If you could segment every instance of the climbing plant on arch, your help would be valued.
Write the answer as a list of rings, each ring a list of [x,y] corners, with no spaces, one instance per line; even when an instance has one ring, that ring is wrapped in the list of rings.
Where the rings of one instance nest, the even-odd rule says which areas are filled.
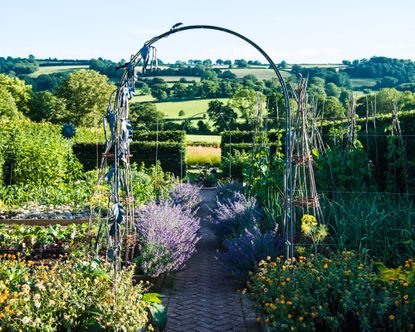
[[[107,257],[113,262],[115,277],[123,259],[127,261],[131,260],[134,249],[135,239],[134,212],[134,200],[131,185],[130,162],[130,148],[129,144],[132,137],[131,125],[129,121],[129,100],[134,96],[136,76],[135,67],[142,61],[144,72],[148,65],[153,66],[153,62],[156,62],[156,48],[152,45],[161,39],[180,32],[203,29],[219,31],[235,36],[251,45],[266,59],[278,78],[283,93],[286,110],[286,132],[285,149],[286,150],[284,184],[285,233],[287,249],[287,258],[293,258],[293,246],[294,228],[291,214],[293,210],[291,147],[291,116],[288,90],[285,82],[275,63],[265,51],[251,40],[241,34],[223,27],[208,25],[198,25],[180,26],[176,24],[172,29],[148,40],[136,54],[131,56],[131,60],[119,68],[124,70],[117,89],[111,96],[104,122],[104,128],[106,135],[106,149],[102,156],[99,179],[98,184],[107,183],[110,192],[108,200],[108,213],[100,228],[105,231],[105,236],[107,244]],[[98,237],[102,237],[104,231],[98,233]],[[104,173],[109,165],[109,170],[105,175]],[[105,130],[109,126],[109,133]]]

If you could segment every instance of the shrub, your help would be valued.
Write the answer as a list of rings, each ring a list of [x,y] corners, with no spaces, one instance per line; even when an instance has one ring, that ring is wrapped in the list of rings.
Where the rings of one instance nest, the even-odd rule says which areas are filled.
[[[231,180],[232,181],[219,183],[217,187],[217,197],[218,201],[222,203],[227,201],[228,200],[234,199],[236,193],[241,193],[243,189],[241,184],[240,182]]]
[[[122,331],[132,330],[137,331],[148,325],[148,316],[149,304],[142,300],[143,288],[142,284],[132,285],[132,269],[123,269],[119,271],[118,276],[117,290],[115,295],[113,281],[105,271],[105,267],[95,260],[72,258],[65,261],[56,261],[48,265],[36,265],[31,261],[26,262],[9,254],[7,260],[4,255],[0,260],[0,292],[1,300],[0,329],[10,331],[61,331],[66,330]]]
[[[258,205],[254,197],[248,198],[240,193],[236,193],[233,201],[231,198],[222,203],[218,200],[216,209],[211,219],[211,226],[215,234],[220,241],[230,238],[237,237],[244,233],[246,229],[251,231],[258,220],[262,219],[262,211]]]
[[[251,232],[246,229],[243,234],[236,238],[229,239],[225,239],[224,244],[226,251],[219,255],[224,264],[235,278],[245,282],[247,281],[249,272],[253,272],[257,269],[259,261],[264,260],[268,257],[275,258],[278,256],[283,254],[284,247],[284,240],[281,238],[277,238],[274,233],[270,233],[262,234],[255,226],[252,232]]]
[[[175,205],[179,205],[185,209],[189,209],[191,210],[196,208],[202,201],[202,197],[200,191],[201,187],[188,183],[176,183],[170,191],[169,194],[169,200]]]
[[[179,205],[175,205],[168,201],[164,201],[159,205],[153,202],[147,204],[139,209],[136,219],[136,223],[139,241],[139,256],[136,258],[140,271],[149,276],[156,277],[163,273],[179,270],[191,256],[195,251],[195,246],[199,239],[197,232],[199,229],[199,219],[188,209],[186,209]]]
[[[263,318],[270,331],[408,331],[412,329],[415,322],[413,314],[415,307],[413,299],[415,295],[414,278],[415,265],[412,260],[408,260],[402,268],[392,269],[381,268],[380,273],[373,272],[373,267],[367,263],[367,257],[350,252],[335,253],[329,259],[321,256],[301,257],[291,264],[281,258],[271,261],[261,261],[259,269],[252,279],[249,284],[250,295],[255,304],[256,310]]]

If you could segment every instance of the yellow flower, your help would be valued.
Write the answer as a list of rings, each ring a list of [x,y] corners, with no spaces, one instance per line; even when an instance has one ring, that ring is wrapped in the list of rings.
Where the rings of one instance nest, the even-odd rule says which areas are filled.
[[[288,276],[285,280],[287,281],[285,282],[290,282],[291,280],[290,276],[289,278]]]
[[[321,241],[325,239],[326,238],[328,234],[327,227],[324,225],[319,225],[318,229],[317,230],[316,236],[315,236],[317,241]]]
[[[328,269],[328,264],[324,264],[323,269]]]
[[[292,304],[293,306],[293,302],[289,301],[287,301],[286,304],[291,306]]]
[[[310,235],[314,230],[317,225],[317,221],[315,217],[311,215],[306,214],[302,216],[301,223],[301,228],[302,232],[306,235]]]
[[[392,314],[390,315],[389,316],[389,320],[393,321],[395,318],[396,317]]]
[[[408,300],[409,297],[406,293],[403,298],[406,300]]]
[[[292,317],[291,313],[290,315],[289,313],[287,317],[289,318],[287,319],[289,319],[293,318]]]
[[[304,317],[300,316],[299,319],[299,321],[303,321],[304,319]]]

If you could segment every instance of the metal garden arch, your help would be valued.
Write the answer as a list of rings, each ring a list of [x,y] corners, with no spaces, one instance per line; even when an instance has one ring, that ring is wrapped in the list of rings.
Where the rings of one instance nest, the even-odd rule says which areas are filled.
[[[294,227],[292,217],[293,206],[292,179],[291,122],[290,101],[287,86],[279,70],[271,58],[264,50],[251,40],[243,35],[226,28],[210,25],[199,25],[179,26],[182,24],[176,24],[168,31],[156,36],[144,43],[143,47],[126,63],[122,67],[124,71],[117,89],[111,97],[104,123],[104,127],[110,127],[110,133],[106,137],[106,148],[101,161],[101,182],[106,181],[110,188],[110,194],[108,202],[108,214],[106,224],[107,251],[109,259],[114,262],[115,275],[120,266],[122,247],[125,247],[124,253],[126,262],[131,259],[133,249],[131,247],[134,226],[134,200],[132,196],[131,177],[129,170],[130,148],[129,142],[132,136],[131,125],[128,119],[128,101],[134,96],[136,75],[134,69],[142,59],[145,67],[148,63],[151,55],[156,50],[152,45],[161,39],[183,31],[202,29],[220,31],[238,37],[252,46],[263,55],[277,76],[284,96],[286,111],[285,163],[284,186],[284,210],[287,259],[293,258],[293,247]],[[104,175],[103,171],[107,166],[108,159],[114,159],[113,164],[110,168],[108,173]]]

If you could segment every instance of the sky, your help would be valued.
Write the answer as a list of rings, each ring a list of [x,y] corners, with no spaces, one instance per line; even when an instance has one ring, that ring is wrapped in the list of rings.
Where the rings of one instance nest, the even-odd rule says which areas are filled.
[[[160,0],[154,1],[128,0],[120,1],[98,0],[0,0],[0,56],[26,57],[31,53],[37,58],[52,58],[87,59],[101,57],[113,60],[127,59],[139,50],[145,41],[170,29],[173,24],[182,22],[186,25],[199,24],[218,25],[234,30],[251,39],[266,51],[275,62],[286,61],[290,63],[338,63],[345,59],[350,60],[382,56],[415,60],[415,0],[350,0],[346,1],[310,0],[283,1],[279,0],[207,0],[203,1],[189,0]],[[263,57],[247,43],[233,36],[216,31],[195,30],[181,32],[159,41],[155,44],[159,58],[166,62],[194,59],[245,59],[264,61]]]

